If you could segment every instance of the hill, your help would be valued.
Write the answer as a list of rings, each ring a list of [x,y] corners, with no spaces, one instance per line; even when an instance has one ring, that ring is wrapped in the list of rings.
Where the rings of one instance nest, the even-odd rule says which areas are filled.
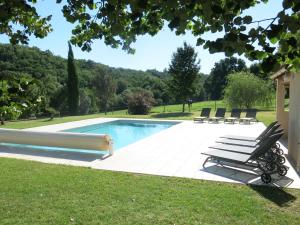
[[[26,75],[39,80],[39,88],[45,98],[45,107],[51,107],[57,110],[63,115],[66,111],[66,92],[67,70],[67,59],[54,55],[50,50],[42,51],[38,48],[34,47],[20,46],[13,46],[9,44],[0,44],[0,77],[1,79],[8,74],[15,76],[22,76]],[[133,90],[137,88],[142,88],[152,92],[156,101],[156,105],[163,105],[163,100],[162,96],[168,92],[166,82],[168,78],[167,72],[162,72],[154,70],[150,70],[144,71],[120,68],[115,68],[89,60],[76,60],[75,63],[78,71],[80,91],[80,100],[83,105],[81,108],[81,114],[94,113],[102,110],[99,106],[99,99],[97,99],[95,92],[95,77],[100,70],[106,70],[113,77],[116,82],[117,86],[115,101],[113,105],[114,109],[121,109],[126,107],[126,95]],[[195,100],[202,100],[203,96],[203,91],[201,92],[203,84],[203,76],[199,76],[199,93],[194,96]],[[175,100],[170,97],[168,103],[175,103]]]

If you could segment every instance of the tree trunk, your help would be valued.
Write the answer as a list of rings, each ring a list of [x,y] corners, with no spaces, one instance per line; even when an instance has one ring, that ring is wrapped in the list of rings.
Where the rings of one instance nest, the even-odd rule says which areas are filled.
[[[107,104],[105,104],[104,109],[105,115],[107,115]]]
[[[185,112],[185,103],[184,101],[182,108],[182,112]]]
[[[5,118],[1,117],[1,125],[4,125],[5,124],[4,119]]]

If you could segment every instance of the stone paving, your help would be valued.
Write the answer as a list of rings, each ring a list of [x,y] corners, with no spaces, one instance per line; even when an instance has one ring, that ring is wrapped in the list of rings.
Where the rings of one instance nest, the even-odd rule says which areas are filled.
[[[21,148],[9,146],[0,146],[0,157],[7,157],[38,161],[48,163],[62,164],[88,167],[98,169],[129,172],[165,176],[170,176],[228,182],[237,183],[244,183],[261,184],[260,177],[253,171],[248,168],[243,168],[237,169],[234,165],[227,167],[220,166],[213,163],[207,163],[205,168],[201,167],[207,157],[200,153],[209,150],[209,146],[214,145],[216,140],[222,135],[231,134],[250,136],[256,136],[264,130],[265,126],[261,123],[255,123],[248,125],[241,124],[207,123],[195,123],[192,121],[181,121],[181,123],[115,151],[114,155],[110,157],[103,157],[99,154],[85,154],[76,152],[56,151],[49,151],[27,148]],[[28,129],[28,130],[56,132],[62,130],[99,123],[116,120],[116,118],[111,119],[107,118],[100,118],[66,123]],[[276,175],[272,175],[273,181],[271,185],[282,187],[300,188],[300,178],[287,160],[286,164],[289,168],[287,175],[283,178]],[[282,148],[286,154],[288,150],[282,145]]]

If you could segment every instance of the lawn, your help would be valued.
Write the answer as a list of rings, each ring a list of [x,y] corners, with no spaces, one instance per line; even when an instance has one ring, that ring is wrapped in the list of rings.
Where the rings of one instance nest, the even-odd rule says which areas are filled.
[[[262,186],[241,185],[180,178],[154,176],[107,171],[76,167],[57,165],[53,165],[21,160],[0,158],[0,224],[31,224],[129,224],[241,224],[245,225],[262,224],[299,224],[300,218],[300,190],[288,189],[281,189]],[[181,113],[181,105],[167,106],[165,112],[163,107],[154,107],[150,115],[138,116],[127,115],[125,110],[107,114],[100,114],[56,118],[52,120],[44,119],[10,122],[2,127],[19,128],[25,128],[99,117],[118,117],[168,119],[190,119],[199,114],[199,110],[203,107],[215,107],[215,102],[193,103],[191,112]],[[267,124],[274,120],[275,115],[274,110],[261,108],[257,118]],[[217,102],[217,108],[225,105],[221,102]]]
[[[21,160],[0,158],[0,178],[1,182],[0,189],[0,225],[11,224],[61,224],[124,224],[173,224],[241,224],[245,225],[262,224],[299,224],[300,218],[300,191],[292,189],[277,189],[269,187],[240,185],[179,178],[153,176],[96,170],[67,166],[45,164]]]
[[[182,105],[169,105],[165,107],[162,106],[154,107],[149,115],[131,115],[127,114],[127,110],[122,110],[110,112],[106,115],[103,113],[79,116],[69,116],[57,118],[53,120],[46,119],[28,120],[12,122],[8,122],[1,128],[17,128],[21,129],[40,126],[74,121],[102,117],[108,117],[131,118],[159,119],[171,119],[186,120],[190,120],[194,117],[199,115],[201,109],[205,107],[209,107],[213,109],[211,115],[215,114],[214,107],[226,107],[225,103],[221,101],[207,101],[194,103],[193,104],[190,112],[186,106],[187,110],[185,113],[181,113]],[[255,106],[260,110],[257,115],[258,120],[261,121],[267,125],[274,121],[275,117],[274,104],[269,107]],[[229,116],[230,112],[227,112],[227,116]]]

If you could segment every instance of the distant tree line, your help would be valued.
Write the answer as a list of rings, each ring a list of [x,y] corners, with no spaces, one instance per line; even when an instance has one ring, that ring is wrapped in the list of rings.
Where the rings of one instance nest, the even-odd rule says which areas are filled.
[[[185,102],[190,99],[194,101],[213,100],[223,99],[224,90],[228,80],[228,75],[234,72],[249,71],[260,78],[267,79],[267,75],[262,72],[259,63],[248,68],[243,60],[234,58],[227,58],[215,64],[210,74],[206,75],[199,72],[200,67],[196,52],[191,46],[184,44],[183,48],[178,48],[171,60],[170,67],[162,72],[155,70],[140,71],[130,69],[114,68],[89,60],[76,60],[69,45],[69,60],[54,55],[49,51],[42,51],[35,47],[15,46],[7,44],[0,44],[0,76],[2,83],[0,90],[2,94],[0,100],[1,118],[10,119],[48,116],[63,115],[88,114],[99,112],[107,112],[115,110],[132,108],[128,113],[138,111],[146,114],[153,105],[165,105]],[[4,110],[9,101],[4,95],[7,88],[7,83],[11,76],[15,85],[22,80],[33,85],[28,86],[26,93],[35,93],[33,99],[27,101],[27,104],[23,104],[25,100],[18,100],[18,105],[15,109],[17,113],[7,113],[8,110]],[[182,70],[185,61],[180,62],[185,53],[191,64],[190,70]],[[138,104],[143,104],[142,109],[136,110]],[[145,98],[150,101],[145,104],[141,98]],[[175,78],[174,74],[182,74]],[[183,89],[184,93],[178,94]],[[25,109],[20,107],[26,105]],[[189,72],[190,76],[185,77]],[[187,55],[183,50],[187,50]],[[184,86],[186,80],[186,88]]]

